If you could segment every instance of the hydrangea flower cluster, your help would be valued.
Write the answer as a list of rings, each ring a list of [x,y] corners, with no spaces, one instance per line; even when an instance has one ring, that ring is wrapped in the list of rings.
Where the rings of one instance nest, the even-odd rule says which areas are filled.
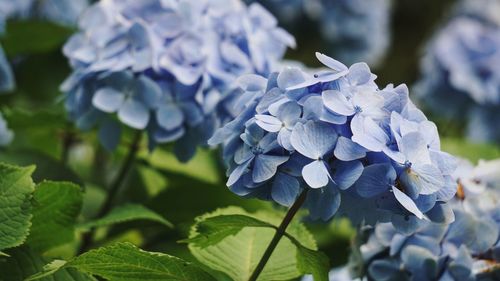
[[[454,175],[458,184],[458,191],[454,199],[450,202],[453,206],[455,220],[450,224],[438,224],[430,222],[422,222],[418,228],[410,233],[402,233],[387,223],[382,223],[368,231],[368,237],[365,242],[360,248],[359,262],[364,266],[369,280],[444,280],[448,281],[477,280],[498,280],[500,276],[500,193],[500,159],[481,163],[475,168],[467,162],[461,164]],[[352,270],[358,265],[354,261]]]
[[[195,0],[161,1],[106,0],[96,3],[85,12],[80,21],[80,32],[71,37],[64,47],[64,53],[69,59],[74,71],[61,87],[66,94],[66,107],[71,117],[80,128],[86,129],[100,125],[100,139],[107,149],[114,149],[120,138],[120,125],[114,117],[129,127],[140,130],[147,129],[151,148],[156,144],[177,141],[176,149],[181,160],[187,160],[192,156],[197,144],[204,144],[215,128],[235,114],[232,108],[235,93],[234,82],[239,75],[250,73],[268,74],[273,68],[275,63],[283,56],[287,46],[295,46],[294,38],[285,31],[277,26],[277,20],[258,3],[247,6],[240,0],[199,1]]]
[[[21,19],[34,18],[46,20],[60,24],[60,25],[71,26],[75,25],[80,14],[88,6],[89,0],[0,0],[0,31],[3,32],[5,28],[5,24],[6,20],[12,18]]]
[[[436,126],[425,117],[408,98],[408,89],[404,84],[397,87],[390,85],[381,90],[374,81],[376,77],[365,63],[358,63],[349,67],[325,55],[317,53],[317,58],[328,68],[311,75],[296,68],[286,68],[278,73],[273,73],[266,78],[256,75],[248,75],[238,78],[243,92],[238,103],[245,105],[240,115],[217,131],[209,141],[210,145],[224,143],[223,157],[229,168],[227,186],[238,195],[272,200],[286,206],[292,204],[302,190],[308,189],[306,202],[312,218],[328,220],[340,209],[342,214],[366,221],[375,216],[375,221],[390,221],[399,228],[409,228],[421,220],[439,220],[435,215],[445,208],[443,203],[453,197],[456,186],[451,176],[455,166],[454,158],[440,150],[440,142]]]
[[[309,19],[318,25],[319,35],[330,48],[329,52],[342,61],[350,64],[361,61],[366,62],[370,65],[375,65],[381,62],[390,44],[390,16],[392,5],[392,0],[374,0],[370,1],[360,0],[277,0],[261,1],[283,22],[290,26],[291,30],[299,30],[303,18]]]
[[[498,113],[500,109],[500,59],[500,5],[498,1],[480,0],[482,1],[464,1],[457,13],[431,41],[428,46],[427,51],[422,63],[422,78],[417,87],[419,97],[425,105],[438,114],[446,118],[468,123],[467,134],[472,140],[496,142],[500,141],[500,117]]]

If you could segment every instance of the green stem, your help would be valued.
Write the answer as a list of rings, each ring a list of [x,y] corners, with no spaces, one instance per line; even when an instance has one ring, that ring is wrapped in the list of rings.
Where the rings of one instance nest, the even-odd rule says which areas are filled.
[[[121,167],[117,176],[107,192],[106,198],[99,211],[95,217],[97,219],[101,218],[108,214],[112,207],[116,196],[125,179],[132,166],[139,148],[142,133],[141,131],[137,131],[131,144],[127,155]],[[78,254],[81,254],[89,249],[93,241],[95,233],[95,228],[92,228],[82,236],[82,240]]]
[[[269,260],[273,252],[277,246],[282,237],[286,234],[286,229],[300,208],[303,204],[307,196],[307,187],[300,195],[293,205],[290,208],[281,223],[277,229],[275,234],[267,248],[258,264],[254,270],[248,281],[256,281],[258,277],[261,273]]]
[[[61,162],[65,165],[67,165],[69,156],[69,153],[72,147],[76,140],[76,138],[74,132],[72,131],[72,127],[70,123],[67,123],[67,124],[62,134],[62,139],[61,158]]]

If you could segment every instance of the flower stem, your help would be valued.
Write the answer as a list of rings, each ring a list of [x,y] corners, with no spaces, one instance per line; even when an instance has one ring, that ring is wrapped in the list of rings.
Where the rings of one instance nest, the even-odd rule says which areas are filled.
[[[254,270],[248,281],[256,281],[258,277],[261,273],[269,260],[273,252],[281,239],[286,233],[286,229],[300,208],[303,204],[306,198],[308,189],[306,188],[300,195],[293,205],[291,206],[278,228],[275,234],[267,248],[258,264]]]
[[[121,167],[117,176],[108,190],[106,198],[99,211],[95,217],[97,219],[101,218],[108,214],[112,207],[116,196],[125,179],[132,166],[139,148],[142,133],[141,131],[137,131],[131,144],[127,155]],[[78,254],[81,254],[89,249],[93,241],[95,232],[95,228],[92,228],[82,236],[82,241],[79,249]]]
[[[61,158],[61,162],[65,165],[67,165],[70,151],[72,146],[75,144],[76,138],[71,126],[68,122],[62,134],[62,139]]]

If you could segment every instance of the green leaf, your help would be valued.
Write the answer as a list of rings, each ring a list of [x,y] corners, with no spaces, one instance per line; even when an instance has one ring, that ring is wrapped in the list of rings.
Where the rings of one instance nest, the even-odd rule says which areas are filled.
[[[92,221],[79,225],[79,228],[85,229],[89,229],[95,227],[100,227],[120,223],[136,220],[145,220],[154,221],[162,224],[170,228],[174,227],[171,223],[164,218],[158,214],[147,208],[141,205],[135,204],[126,204],[126,205],[115,207],[109,214],[102,218],[94,221]]]
[[[36,253],[25,246],[20,247],[8,250],[9,258],[0,258],[0,280],[5,281],[17,281],[24,280],[28,277],[41,271],[48,271],[51,269],[45,266],[49,261]],[[56,273],[57,270],[52,270],[53,275],[48,274],[39,276],[37,279],[43,281],[95,281],[95,279],[72,268],[62,269]],[[61,261],[54,261],[48,264],[52,266],[62,263]]]
[[[275,233],[276,227],[281,221],[284,214],[267,211],[262,211],[252,214],[238,207],[229,207],[201,216],[198,220],[198,225],[203,221],[214,218],[208,222],[208,229],[219,242],[215,245],[200,247],[196,245],[200,243],[204,246],[210,243],[200,238],[196,238],[195,243],[188,244],[191,252],[200,262],[214,269],[225,273],[236,281],[245,281],[249,278]],[[301,276],[303,270],[299,270],[298,262],[294,257],[298,251],[296,246],[288,238],[281,239],[269,261],[260,276],[260,280],[288,280]],[[291,236],[302,242],[304,246],[310,249],[316,249],[316,244],[312,236],[302,224],[293,220],[286,231]],[[229,232],[214,231],[216,227],[215,222],[220,222],[234,228],[241,227],[245,223],[250,223],[252,227],[246,226],[234,235],[234,229]],[[191,229],[190,238],[198,237],[200,233],[197,224]],[[202,235],[206,235],[207,225],[201,227]],[[221,239],[222,234],[228,234],[228,236]],[[242,219],[242,216],[249,216],[250,218]]]
[[[42,53],[57,49],[63,44],[72,33],[72,30],[50,22],[40,21],[24,21],[8,21],[5,34],[1,41],[3,47],[8,56],[37,53]]]
[[[312,274],[315,281],[328,281],[328,274],[330,269],[330,265],[328,257],[323,253],[319,251],[309,249],[305,247],[298,241],[294,238],[288,235],[287,236],[294,244],[297,248],[297,256],[296,254],[297,262],[297,266],[299,271],[304,274]]]
[[[79,186],[66,182],[53,182],[47,181],[39,184],[36,188],[33,196],[34,200],[33,214],[31,232],[28,238],[27,242],[34,251],[43,252],[57,246],[70,242],[74,240],[76,219],[80,213],[82,204],[82,192]]]
[[[192,264],[175,257],[165,254],[144,251],[129,243],[119,243],[114,245],[92,250],[77,257],[58,268],[53,266],[46,268],[47,272],[43,272],[27,280],[35,280],[37,276],[45,276],[62,268],[75,268],[82,272],[99,276],[111,281],[135,281],[139,280],[152,281],[164,281],[175,280],[179,281],[183,280],[188,281],[216,281],[213,277],[198,267]]]
[[[248,216],[242,215],[222,215],[219,216],[208,218],[197,223],[196,228],[197,235],[189,239],[185,240],[185,242],[191,243],[197,247],[204,248],[218,243],[228,236],[235,235],[245,227],[266,227],[275,229],[277,228],[273,225]]]
[[[34,186],[31,176],[35,168],[34,166],[24,167],[16,167],[0,163],[0,250],[21,245],[25,240],[29,232],[29,228],[31,224],[31,199]]]

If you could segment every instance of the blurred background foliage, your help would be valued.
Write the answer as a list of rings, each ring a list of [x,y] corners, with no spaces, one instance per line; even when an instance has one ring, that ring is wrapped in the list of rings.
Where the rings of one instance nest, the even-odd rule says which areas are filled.
[[[0,96],[0,108],[16,135],[12,145],[0,153],[0,161],[23,165],[35,163],[38,167],[34,176],[35,181],[46,179],[72,181],[83,185],[86,191],[82,216],[89,218],[93,216],[92,212],[103,201],[105,184],[114,176],[131,140],[125,139],[116,153],[110,154],[99,146],[94,132],[80,133],[67,122],[58,87],[69,73],[67,62],[61,53],[61,46],[74,30],[52,23],[37,21],[8,21],[6,31],[0,41],[14,69],[17,87],[14,93]],[[106,240],[98,241],[102,245],[118,241],[130,241],[147,250],[163,251],[190,260],[194,260],[185,245],[176,242],[186,237],[195,217],[218,208],[233,205],[242,207],[249,211],[279,209],[280,207],[254,199],[243,199],[226,190],[224,170],[218,156],[219,152],[200,149],[195,158],[186,164],[179,163],[172,154],[169,145],[149,154],[144,143],[138,160],[118,201],[139,202],[166,217],[178,227],[170,229],[151,223],[130,222],[102,230],[108,234]],[[419,62],[424,44],[439,24],[445,19],[449,9],[455,1],[451,0],[396,0],[393,5],[391,24],[392,36],[389,50],[379,66],[373,68],[381,85],[388,83],[407,83],[410,88],[419,76]],[[442,138],[443,150],[475,161],[500,157],[499,144],[472,144],[461,138],[462,125],[444,122],[429,115],[438,125]],[[349,243],[353,233],[348,223],[342,220],[335,220],[328,226],[310,223],[306,224],[318,240],[319,248],[330,257],[334,266],[346,263]],[[311,67],[320,67],[314,56],[315,51],[328,53],[314,22],[303,18],[298,29],[290,30],[297,38],[298,48],[289,52],[286,58],[299,61]],[[76,245],[66,245],[55,250],[50,254],[68,257],[74,253]],[[64,140],[69,141],[72,147],[68,156],[70,169],[62,165],[60,159],[65,157]]]

